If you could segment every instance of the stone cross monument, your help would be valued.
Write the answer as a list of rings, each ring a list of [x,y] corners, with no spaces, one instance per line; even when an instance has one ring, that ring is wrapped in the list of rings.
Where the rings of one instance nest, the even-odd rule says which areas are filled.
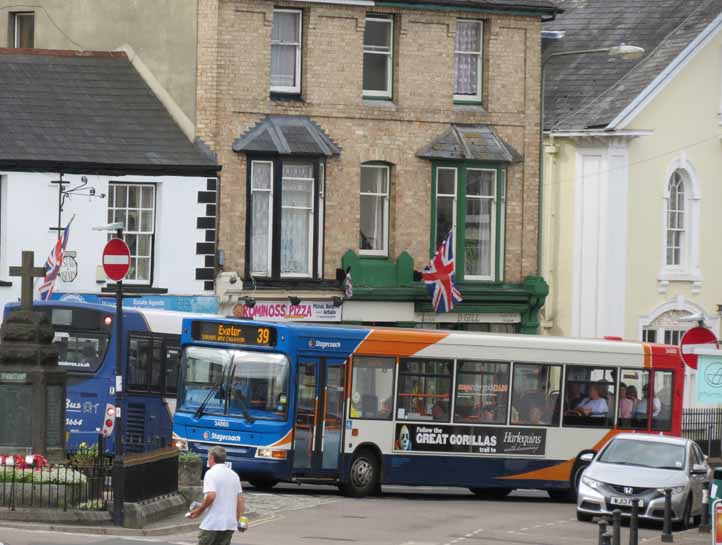
[[[0,328],[0,452],[24,454],[42,454],[55,461],[65,459],[65,397],[66,371],[58,366],[58,352],[53,344],[54,330],[48,313],[33,308],[33,281],[35,277],[44,277],[45,269],[34,267],[34,252],[23,251],[21,267],[10,267],[10,275],[21,277],[21,307],[7,314]]]

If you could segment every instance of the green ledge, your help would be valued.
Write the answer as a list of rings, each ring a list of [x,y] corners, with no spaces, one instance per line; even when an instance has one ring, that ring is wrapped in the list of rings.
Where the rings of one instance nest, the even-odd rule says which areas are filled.
[[[370,301],[413,302],[415,312],[424,313],[433,312],[433,307],[426,288],[422,282],[414,280],[414,261],[407,252],[402,252],[397,259],[359,256],[350,249],[342,258],[342,266],[345,271],[350,268],[353,285],[353,294],[352,301]],[[463,295],[464,301],[453,309],[452,313],[519,313],[521,317],[520,332],[534,334],[538,332],[539,325],[538,314],[549,292],[549,286],[542,277],[529,276],[521,283],[485,282],[461,282],[456,285]]]

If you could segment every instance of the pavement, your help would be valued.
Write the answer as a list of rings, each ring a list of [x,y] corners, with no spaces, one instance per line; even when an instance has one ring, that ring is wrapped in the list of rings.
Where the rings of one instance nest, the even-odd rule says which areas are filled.
[[[253,512],[250,527],[246,533],[234,535],[233,544],[262,545],[321,545],[330,544],[381,545],[598,545],[596,524],[577,522],[574,504],[551,501],[542,491],[519,491],[500,501],[482,501],[463,489],[385,487],[383,497],[353,499],[340,496],[335,488],[284,485],[270,493],[261,493],[249,488],[246,494],[248,510]],[[146,528],[143,533],[103,526],[102,533],[90,533],[94,528],[62,528],[24,524],[12,528],[0,526],[0,545],[137,545],[142,542],[166,545],[193,545],[198,542],[196,524],[180,517]],[[686,545],[710,545],[710,534],[700,534],[695,530],[674,534],[674,542]],[[660,525],[645,525],[639,531],[640,545],[655,545],[662,543]],[[628,544],[628,528],[623,527],[621,543]]]

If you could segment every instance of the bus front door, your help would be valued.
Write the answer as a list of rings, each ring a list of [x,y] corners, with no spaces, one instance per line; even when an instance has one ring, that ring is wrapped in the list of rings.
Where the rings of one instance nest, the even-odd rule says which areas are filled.
[[[293,455],[293,476],[314,478],[335,477],[338,473],[338,464],[343,432],[343,413],[345,378],[345,360],[310,358],[303,358],[299,364],[296,419],[295,420]]]

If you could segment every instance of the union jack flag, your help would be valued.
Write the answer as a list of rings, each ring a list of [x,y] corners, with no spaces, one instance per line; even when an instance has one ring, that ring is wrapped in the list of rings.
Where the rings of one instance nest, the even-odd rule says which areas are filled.
[[[450,312],[456,303],[462,302],[461,294],[455,285],[455,267],[453,237],[453,232],[450,232],[446,239],[440,245],[433,258],[423,271],[422,278],[431,296],[435,312]]]
[[[56,281],[63,263],[65,249],[69,238],[69,230],[72,218],[56,242],[55,246],[51,251],[44,265],[46,273],[43,281],[39,288],[40,296],[41,300],[46,301],[50,300],[54,287]]]

